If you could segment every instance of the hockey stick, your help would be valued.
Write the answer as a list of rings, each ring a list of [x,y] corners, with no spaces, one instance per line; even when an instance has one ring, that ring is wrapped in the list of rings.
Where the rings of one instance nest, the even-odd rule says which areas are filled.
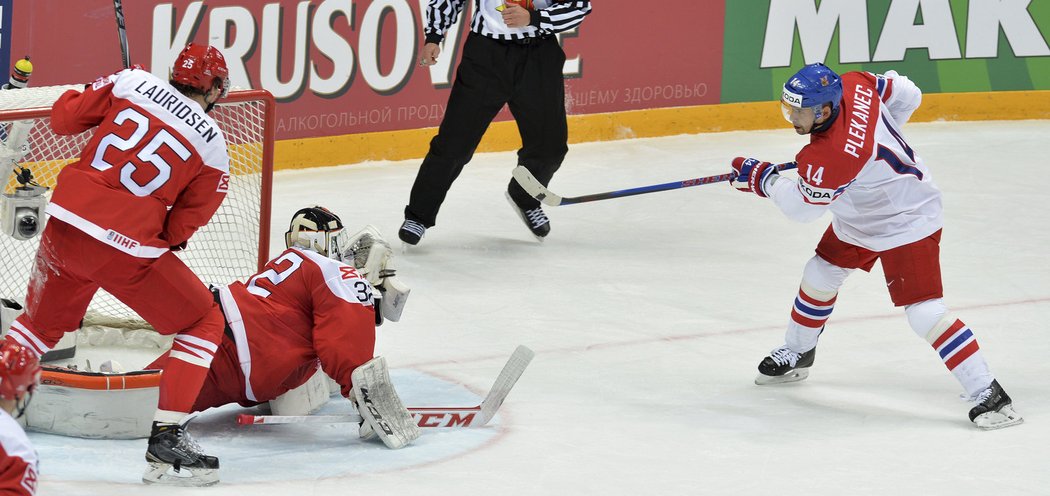
[[[481,404],[471,407],[409,407],[409,411],[417,421],[417,425],[422,428],[455,427],[483,427],[493,418],[517,381],[534,356],[534,352],[526,346],[520,345],[514,351]],[[338,415],[294,416],[252,415],[242,414],[237,417],[237,424],[244,425],[306,423],[361,423],[361,416],[356,414]]]
[[[113,0],[119,39],[122,56],[123,67],[126,69],[131,67],[131,63],[127,37],[125,21],[122,5],[122,0]]]
[[[653,185],[573,197],[562,197],[552,192],[544,186],[523,166],[518,165],[513,171],[513,176],[517,183],[530,195],[546,205],[553,206],[566,205],[610,199],[683,188],[732,180],[732,173],[683,180]],[[797,168],[795,161],[777,165],[778,172]]]

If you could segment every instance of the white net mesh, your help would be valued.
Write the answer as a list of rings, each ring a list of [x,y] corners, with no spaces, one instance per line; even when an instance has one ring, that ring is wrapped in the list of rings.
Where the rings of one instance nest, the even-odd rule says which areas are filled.
[[[260,258],[265,259],[266,253],[260,253],[260,240],[268,237],[269,189],[272,172],[272,125],[273,99],[263,90],[242,90],[232,92],[211,114],[225,134],[230,152],[231,185],[227,197],[211,221],[190,239],[188,248],[178,254],[206,284],[222,284],[245,278],[258,270]],[[77,159],[94,130],[74,136],[59,136],[50,131],[49,107],[65,91],[83,86],[57,86],[0,91],[0,166],[5,168],[17,165],[31,169],[35,182],[52,189],[62,167]],[[23,302],[39,237],[21,241],[0,233],[0,296]],[[134,312],[103,290],[98,292],[88,312],[114,319],[139,320]],[[17,185],[13,174],[7,174],[3,193],[11,194]],[[28,129],[26,145],[11,142]]]

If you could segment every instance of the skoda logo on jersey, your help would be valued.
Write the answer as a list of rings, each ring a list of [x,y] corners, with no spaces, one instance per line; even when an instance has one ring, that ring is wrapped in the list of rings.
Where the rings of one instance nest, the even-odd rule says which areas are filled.
[[[801,108],[803,99],[801,95],[789,91],[785,88],[783,91],[782,97],[783,101],[796,108]]]
[[[798,184],[799,189],[810,198],[814,200],[826,200],[830,201],[832,197],[831,193],[827,190],[812,188],[801,180]]]

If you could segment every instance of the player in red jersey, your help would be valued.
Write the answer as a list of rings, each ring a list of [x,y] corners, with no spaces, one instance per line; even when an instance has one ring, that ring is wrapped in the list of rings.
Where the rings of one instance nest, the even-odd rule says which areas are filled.
[[[36,493],[38,481],[38,458],[24,431],[17,421],[15,415],[20,416],[28,397],[39,382],[41,371],[37,355],[29,349],[9,341],[4,341],[0,346],[0,493],[7,495],[31,496]]]
[[[368,228],[354,236],[345,229],[339,217],[323,207],[308,207],[295,212],[286,235],[286,250],[266,264],[260,272],[246,281],[213,288],[215,299],[219,301],[226,319],[226,328],[207,377],[193,407],[195,412],[231,403],[252,406],[269,401],[305,383],[320,368],[340,385],[342,396],[354,399],[352,373],[374,359],[376,325],[383,321],[383,309],[390,320],[398,320],[409,290],[400,285],[388,264],[392,251],[378,233]],[[166,353],[146,369],[163,369],[172,358]],[[408,414],[398,399],[393,409]],[[372,425],[364,424],[363,433],[368,434]],[[366,419],[364,408],[359,410]]]
[[[209,221],[226,195],[229,184],[229,158],[223,134],[208,112],[229,89],[228,73],[223,56],[213,47],[190,44],[177,57],[168,82],[135,67],[98,79],[82,91],[68,90],[53,105],[50,122],[55,134],[70,135],[97,128],[77,161],[62,169],[47,211],[51,218],[44,229],[28,289],[24,313],[10,326],[7,338],[30,349],[39,356],[53,347],[65,333],[77,329],[95,292],[102,288],[129,306],[161,333],[176,336],[161,382],[159,402],[146,455],[148,466],[144,481],[201,486],[217,482],[218,459],[204,454],[182,425],[205,378],[224,328],[221,311],[199,279],[173,252],[183,248],[194,232]]]
[[[939,243],[943,224],[941,194],[933,182],[931,172],[900,130],[921,103],[921,90],[907,78],[891,70],[884,75],[853,71],[840,76],[821,63],[802,68],[783,85],[782,100],[784,115],[799,135],[810,134],[810,142],[796,156],[800,179],[781,178],[772,164],[749,158],[738,158],[733,161],[733,187],[769,199],[788,217],[803,223],[815,220],[830,210],[832,221],[805,268],[783,346],[775,350],[760,363],[756,384],[771,384],[804,380],[814,361],[817,342],[834,307],[838,291],[849,274],[857,269],[868,271],[880,260],[894,305],[904,307],[911,329],[929,342],[975,404],[968,418],[980,428],[993,429],[1019,424],[1024,420],[1012,407],[1012,401],[993,376],[969,327],[950,314],[944,302],[939,259]]]

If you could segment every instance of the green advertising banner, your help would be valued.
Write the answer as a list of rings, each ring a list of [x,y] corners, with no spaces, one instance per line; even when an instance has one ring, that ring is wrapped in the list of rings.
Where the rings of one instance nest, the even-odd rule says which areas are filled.
[[[1050,89],[1050,50],[1045,33],[1050,33],[1050,1],[1006,0],[747,0],[726,2],[726,22],[721,103],[777,100],[784,81],[805,63],[823,62],[838,72],[861,70],[882,73],[892,69],[912,79],[927,93],[1044,90]]]

